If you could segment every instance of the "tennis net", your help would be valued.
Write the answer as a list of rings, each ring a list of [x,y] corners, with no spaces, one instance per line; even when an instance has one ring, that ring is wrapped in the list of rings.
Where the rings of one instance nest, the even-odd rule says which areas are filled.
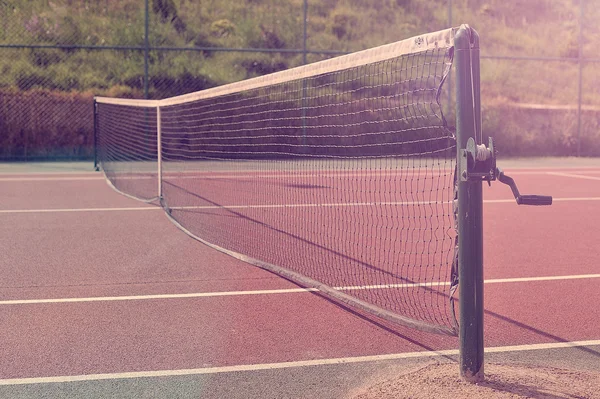
[[[97,131],[97,155],[107,179],[115,189],[123,194],[148,202],[158,199],[158,153],[157,112],[156,108],[132,106],[106,99],[102,101],[97,101],[95,107],[95,123]]]
[[[443,85],[452,64],[454,29],[448,29],[360,52],[203,91],[161,100],[126,100],[97,97],[95,103],[99,163],[112,185],[121,192],[147,201],[158,200],[171,220],[187,233],[207,245],[275,273],[353,307],[393,322],[432,332],[455,335],[457,330],[450,294],[455,278],[452,267],[456,254],[456,230],[453,209],[456,141],[443,113]]]

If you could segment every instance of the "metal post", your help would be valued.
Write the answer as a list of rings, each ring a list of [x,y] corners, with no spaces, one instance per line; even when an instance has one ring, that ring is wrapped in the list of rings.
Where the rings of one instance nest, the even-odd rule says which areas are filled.
[[[162,144],[161,111],[160,106],[157,106],[156,110],[157,114],[156,116],[157,124],[157,155],[158,177],[158,197],[162,204],[163,195],[162,188]]]
[[[95,171],[99,171],[98,160],[98,148],[97,127],[97,104],[96,99],[94,96],[93,103],[93,135],[94,157],[94,169]]]
[[[481,381],[484,377],[483,358],[484,353],[483,332],[483,226],[482,182],[479,178],[470,180],[467,175],[460,175],[458,186],[459,281],[460,321],[459,333],[460,349],[460,374],[466,381],[473,382]],[[457,105],[456,109],[457,127],[457,150],[458,164],[462,162],[461,157],[466,157],[466,148],[468,139],[478,137],[477,129],[480,125],[479,95],[474,93],[479,89],[479,59],[479,39],[477,33],[464,24],[459,30],[455,38],[456,94]]]
[[[149,54],[149,1],[145,0],[145,22],[144,45],[144,98],[148,100],[149,94],[148,95],[149,87]]]

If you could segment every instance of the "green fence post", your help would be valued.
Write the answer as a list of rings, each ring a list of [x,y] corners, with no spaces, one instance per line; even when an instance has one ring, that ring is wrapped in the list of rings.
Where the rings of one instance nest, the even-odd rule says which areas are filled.
[[[307,64],[307,32],[308,10],[308,0],[304,0],[303,5],[303,65]]]
[[[145,0],[145,14],[144,37],[144,98],[147,99],[149,98],[149,4],[148,0]]]
[[[484,376],[483,365],[484,356],[483,331],[483,226],[482,179],[469,179],[463,169],[458,177],[459,283],[460,323],[459,331],[460,351],[460,376],[467,381],[474,382],[482,380]],[[468,139],[472,137],[479,144],[477,139],[481,121],[479,99],[479,39],[477,33],[464,24],[456,34],[455,42],[456,89],[457,149],[458,165],[465,164],[466,150]]]

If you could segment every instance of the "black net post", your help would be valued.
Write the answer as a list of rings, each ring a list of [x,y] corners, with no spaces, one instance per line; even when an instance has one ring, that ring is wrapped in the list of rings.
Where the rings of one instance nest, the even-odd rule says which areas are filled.
[[[459,333],[460,349],[460,376],[468,382],[477,382],[483,380],[484,376],[483,360],[484,356],[483,327],[483,217],[482,184],[481,178],[469,178],[466,168],[459,168],[458,185],[459,285],[460,319]],[[469,138],[477,139],[480,122],[479,87],[479,39],[477,33],[464,24],[455,35],[455,50],[457,114],[457,165],[466,165],[467,145]]]

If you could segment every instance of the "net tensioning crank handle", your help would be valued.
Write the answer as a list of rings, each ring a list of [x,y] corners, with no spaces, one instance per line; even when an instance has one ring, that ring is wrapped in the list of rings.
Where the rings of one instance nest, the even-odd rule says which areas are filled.
[[[534,195],[523,195],[519,198],[517,198],[517,203],[520,205],[551,205],[552,203],[552,196]]]
[[[505,174],[500,168],[496,168],[496,173],[497,179],[501,182],[508,185],[511,189],[518,205],[535,205],[539,206],[544,205],[552,205],[552,196],[534,195],[521,195],[513,179]]]

